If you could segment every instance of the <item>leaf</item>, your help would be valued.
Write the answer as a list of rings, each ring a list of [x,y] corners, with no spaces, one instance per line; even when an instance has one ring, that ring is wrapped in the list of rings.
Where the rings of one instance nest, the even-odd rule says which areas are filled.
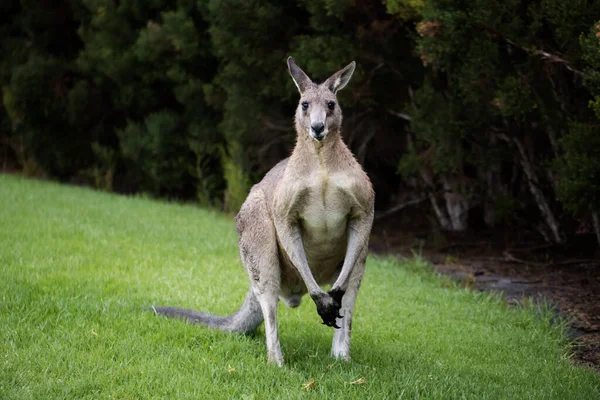
[[[356,384],[359,385],[366,384],[367,382],[365,378],[363,377],[360,378],[355,381],[349,383],[352,385]]]
[[[315,384],[314,379],[311,379],[303,385],[303,389],[307,391],[313,390],[315,388]]]

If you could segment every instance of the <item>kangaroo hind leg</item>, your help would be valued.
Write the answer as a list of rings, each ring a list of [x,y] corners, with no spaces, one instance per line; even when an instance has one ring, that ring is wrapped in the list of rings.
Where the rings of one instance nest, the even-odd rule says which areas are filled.
[[[340,313],[343,318],[338,318],[336,322],[340,328],[335,330],[334,333],[331,354],[333,357],[350,361],[350,349],[352,322],[353,315],[356,297],[358,293],[364,272],[365,264],[367,253],[367,247],[361,253],[350,275],[348,286],[346,291],[343,296]]]
[[[237,218],[237,225],[239,237],[239,247],[241,260],[251,280],[251,288],[259,302],[264,317],[268,362],[282,366],[283,360],[278,336],[277,317],[278,298],[280,293],[281,271],[278,254],[276,235],[274,226],[266,207],[264,196],[260,190],[253,190],[240,211]]]

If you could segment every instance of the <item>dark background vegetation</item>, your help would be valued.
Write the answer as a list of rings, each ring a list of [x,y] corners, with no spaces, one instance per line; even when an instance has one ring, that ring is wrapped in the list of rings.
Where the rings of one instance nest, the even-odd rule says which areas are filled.
[[[427,221],[447,232],[486,229],[527,231],[553,244],[570,244],[585,236],[590,244],[600,240],[600,2],[593,0],[324,0],[283,1],[223,0],[5,0],[0,3],[0,81],[3,105],[0,109],[0,168],[123,193],[143,192],[162,197],[190,200],[235,213],[252,184],[280,159],[287,156],[295,143],[292,118],[298,95],[285,67],[288,54],[315,80],[322,80],[354,59],[359,64],[350,85],[339,94],[345,117],[343,136],[376,185],[378,216],[385,217],[395,210],[414,210],[413,221]]]

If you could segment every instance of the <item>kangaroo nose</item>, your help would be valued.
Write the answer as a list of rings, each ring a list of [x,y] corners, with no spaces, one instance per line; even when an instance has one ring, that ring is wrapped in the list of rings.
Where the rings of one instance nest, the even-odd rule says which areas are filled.
[[[322,123],[315,123],[311,125],[312,130],[316,133],[314,134],[321,134],[324,130],[324,124]]]

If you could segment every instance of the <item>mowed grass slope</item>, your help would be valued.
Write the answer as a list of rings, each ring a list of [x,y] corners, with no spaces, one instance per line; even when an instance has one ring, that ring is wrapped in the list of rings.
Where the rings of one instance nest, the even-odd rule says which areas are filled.
[[[300,308],[291,310],[281,304],[279,315],[281,342],[286,364],[283,369],[267,365],[263,328],[253,337],[228,334],[156,316],[147,309],[152,305],[177,305],[223,314],[232,313],[242,302],[249,282],[238,260],[234,224],[230,217],[195,207],[101,193],[88,190],[0,175],[0,398],[250,398],[263,399],[312,397],[338,399],[431,398],[600,399],[600,378],[594,371],[571,365],[567,345],[558,328],[550,326],[548,315],[533,309],[510,309],[496,297],[457,288],[448,281],[434,276],[427,265],[417,260],[405,263],[370,257],[357,305],[353,336],[353,362],[339,362],[329,357],[332,329],[321,325],[313,303],[307,297]]]

